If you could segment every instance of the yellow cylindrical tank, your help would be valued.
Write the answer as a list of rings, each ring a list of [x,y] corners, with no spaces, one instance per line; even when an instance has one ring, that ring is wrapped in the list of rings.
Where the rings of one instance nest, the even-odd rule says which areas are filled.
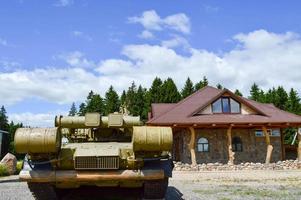
[[[60,134],[58,128],[18,128],[15,134],[14,143],[15,141],[15,149],[17,153],[56,153],[58,152],[60,148],[61,142]]]
[[[152,152],[159,151],[170,151],[172,148],[172,140],[173,142],[172,129],[169,127],[160,127],[140,126],[134,126],[133,129],[133,150],[136,151],[154,151]]]

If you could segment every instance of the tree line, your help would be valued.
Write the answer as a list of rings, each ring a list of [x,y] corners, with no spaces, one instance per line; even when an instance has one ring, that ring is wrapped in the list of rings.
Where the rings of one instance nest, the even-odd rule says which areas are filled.
[[[81,103],[77,109],[75,103],[72,103],[69,113],[70,117],[76,115],[83,116],[87,112],[98,112],[103,115],[108,115],[108,113],[126,111],[132,115],[140,115],[142,120],[147,120],[147,116],[152,103],[176,103],[190,95],[196,91],[208,85],[209,83],[208,79],[204,77],[198,82],[194,84],[189,77],[187,78],[183,88],[179,90],[171,77],[164,80],[156,77],[148,89],[141,86],[140,84],[138,87],[134,81],[127,90],[123,90],[122,94],[119,96],[112,86],[107,90],[104,97],[94,91],[90,91],[85,101]],[[301,115],[301,107],[300,98],[296,90],[292,88],[287,92],[282,86],[274,87],[266,91],[262,90],[255,82],[250,89],[250,94],[247,98],[263,103],[271,103],[281,109],[292,113]],[[234,92],[236,95],[243,96],[237,88]],[[219,89],[224,89],[220,83],[215,86]]]

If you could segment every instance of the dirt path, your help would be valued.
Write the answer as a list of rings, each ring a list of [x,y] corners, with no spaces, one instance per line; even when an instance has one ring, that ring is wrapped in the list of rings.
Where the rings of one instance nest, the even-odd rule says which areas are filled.
[[[166,197],[167,200],[188,199],[211,199],[215,200],[242,199],[246,200],[265,199],[278,199],[301,200],[301,170],[279,171],[260,171],[237,171],[215,172],[174,172],[173,177],[170,182]],[[118,199],[140,199],[140,190],[130,189],[121,189],[117,190],[109,188],[102,190],[98,188],[85,188],[78,190],[72,190],[64,199]],[[24,199],[32,200],[34,199],[27,187],[26,183],[19,182],[17,176],[10,176],[12,177],[0,178],[0,200],[13,199]]]

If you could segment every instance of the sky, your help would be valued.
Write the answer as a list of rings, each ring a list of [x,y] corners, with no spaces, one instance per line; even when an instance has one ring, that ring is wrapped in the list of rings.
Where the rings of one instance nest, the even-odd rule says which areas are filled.
[[[186,80],[189,76],[194,83],[206,76],[209,80],[209,84],[214,86],[219,83],[231,90],[239,89],[247,97],[251,86],[255,82],[265,90],[274,86],[282,85],[288,90],[293,87],[301,94],[301,1],[219,1],[209,0],[205,1],[181,0],[126,1],[68,0],[1,0],[0,5],[0,104],[5,106],[10,120],[32,126],[53,126],[54,116],[58,114],[67,114],[73,101],[78,105],[84,101],[89,91],[92,90],[103,95],[111,84],[119,92],[129,87],[132,81],[145,87],[149,87],[156,76],[165,79],[170,76],[181,90]]]

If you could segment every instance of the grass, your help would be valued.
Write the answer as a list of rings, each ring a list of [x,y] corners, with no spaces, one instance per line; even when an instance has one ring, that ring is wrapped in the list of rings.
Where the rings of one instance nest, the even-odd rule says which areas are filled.
[[[0,177],[5,176],[9,176],[9,174],[8,170],[6,166],[2,164],[0,164]]]

